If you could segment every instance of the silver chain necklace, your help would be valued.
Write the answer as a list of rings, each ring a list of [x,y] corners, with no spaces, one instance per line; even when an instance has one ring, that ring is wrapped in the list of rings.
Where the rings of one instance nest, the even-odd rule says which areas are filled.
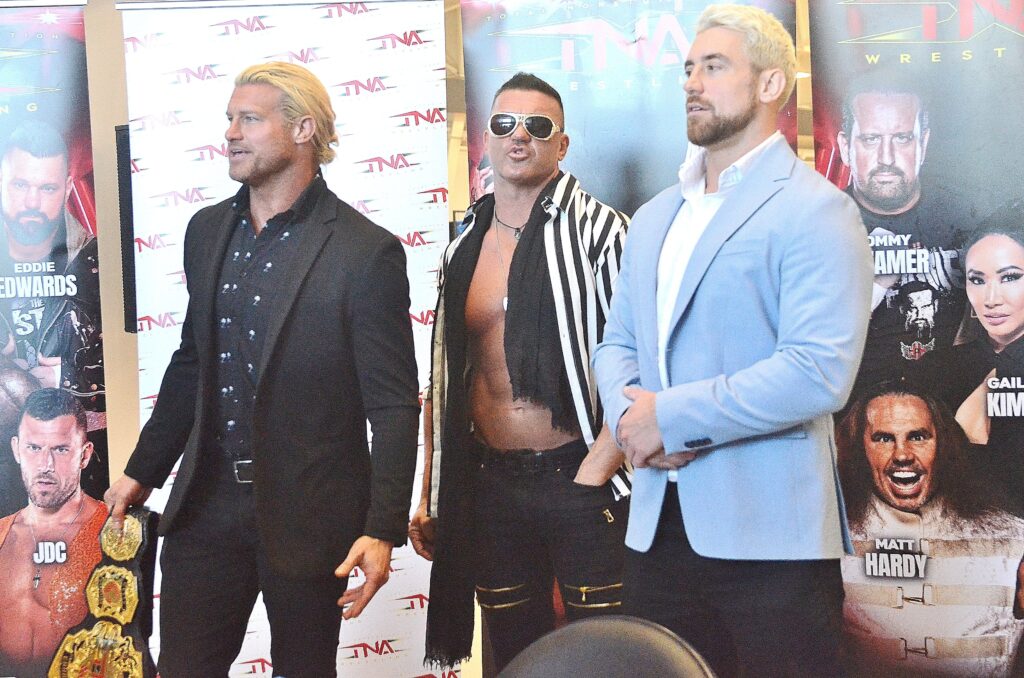
[[[70,529],[78,520],[84,510],[86,502],[82,496],[79,509],[72,521],[65,527],[59,538],[55,543],[62,544],[66,547],[66,543],[64,539]],[[22,521],[29,529],[34,545],[33,556],[38,551],[39,543],[34,531],[33,525],[26,520],[24,515],[22,515]],[[32,582],[33,582],[33,589],[38,589],[41,579],[41,563],[36,563],[36,567]],[[18,514],[22,514],[23,508]]]

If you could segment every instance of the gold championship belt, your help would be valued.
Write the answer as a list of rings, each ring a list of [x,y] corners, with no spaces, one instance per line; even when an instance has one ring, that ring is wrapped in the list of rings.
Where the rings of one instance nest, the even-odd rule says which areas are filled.
[[[125,517],[123,530],[119,531],[107,522],[99,536],[102,559],[92,572],[85,589],[89,613],[80,625],[68,631],[51,661],[47,678],[154,678],[156,670],[149,652],[147,639],[152,628],[152,590],[143,585],[145,581],[152,582],[152,570],[155,557],[155,543],[151,538],[155,533],[157,515],[143,508],[133,508]]]
[[[124,519],[123,528],[120,532],[108,521],[104,526],[100,536],[100,542],[103,553],[115,560],[121,562],[135,558],[143,542],[143,530],[141,520],[130,514],[126,514]]]
[[[124,567],[114,566],[100,566],[95,569],[86,587],[86,595],[90,612],[96,617],[112,619],[123,626],[133,620],[139,600],[138,581],[134,573]]]
[[[122,625],[100,620],[92,629],[66,635],[55,655],[48,673],[49,678],[77,678],[82,675],[92,678],[143,678],[143,653],[136,649],[132,638],[122,636]]]

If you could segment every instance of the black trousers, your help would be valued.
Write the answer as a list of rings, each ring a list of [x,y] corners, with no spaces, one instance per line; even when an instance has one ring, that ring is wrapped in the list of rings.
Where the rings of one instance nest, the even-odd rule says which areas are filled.
[[[328,572],[320,579],[294,579],[271,572],[256,528],[253,484],[237,484],[225,468],[219,468],[195,490],[179,524],[165,539],[161,556],[160,631],[159,671],[162,678],[188,678],[226,676],[241,647],[257,594],[262,592],[271,631],[270,661],[274,676],[320,678],[336,676],[338,642],[342,611],[335,603],[348,585]],[[240,659],[267,659],[260,656]]]
[[[838,560],[762,561],[725,560],[703,557],[693,550],[687,537],[673,483],[669,485],[653,544],[647,553],[626,549],[623,612],[662,624],[692,644],[710,663],[720,678],[742,677],[803,676],[817,678],[842,676],[840,649],[843,590]]]
[[[484,457],[478,480],[475,538],[478,545],[477,598],[485,619],[496,667],[499,671],[525,647],[554,628],[553,593],[554,578],[558,580],[567,618],[571,621],[588,616],[621,613],[623,539],[627,509],[626,500],[615,502],[610,483],[600,487],[581,486],[572,481],[588,448],[581,440],[539,455],[482,451]]]

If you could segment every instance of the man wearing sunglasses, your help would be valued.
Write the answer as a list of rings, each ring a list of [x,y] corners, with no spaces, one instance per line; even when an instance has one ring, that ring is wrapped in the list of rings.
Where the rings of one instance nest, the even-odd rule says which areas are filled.
[[[557,577],[568,618],[618,611],[620,603],[624,502],[629,487],[620,452],[605,429],[590,370],[589,353],[601,338],[627,226],[626,217],[584,192],[575,177],[558,169],[569,145],[560,96],[550,85],[532,75],[519,73],[497,90],[484,138],[494,175],[494,193],[478,200],[465,215],[466,230],[447,249],[440,269],[440,294],[435,319],[432,383],[424,414],[426,461],[422,502],[409,528],[416,552],[433,560],[426,652],[428,660],[450,665],[469,655],[472,638],[474,589],[486,620],[494,658],[499,669],[531,642],[553,628],[552,585]]]
[[[779,21],[763,10],[748,6],[710,5],[701,16],[685,65],[687,135],[692,146],[677,183],[637,210],[603,341],[595,351],[595,368],[609,426],[636,469],[626,542],[623,611],[666,625],[694,644],[720,676],[837,676],[842,589],[838,559],[850,545],[837,481],[832,413],[843,406],[851,390],[864,345],[870,306],[873,266],[855,202],[801,162],[777,130],[778,113],[793,91],[796,67],[793,40]]]

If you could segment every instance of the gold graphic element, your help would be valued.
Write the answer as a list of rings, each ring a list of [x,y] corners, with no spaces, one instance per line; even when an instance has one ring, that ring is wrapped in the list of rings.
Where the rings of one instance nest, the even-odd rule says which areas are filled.
[[[142,524],[137,518],[129,514],[124,516],[123,530],[119,531],[108,521],[101,532],[100,539],[101,547],[104,553],[116,561],[126,561],[135,557],[142,542]]]
[[[137,577],[129,570],[120,566],[107,565],[95,569],[86,587],[86,595],[90,611],[95,617],[110,618],[124,626],[134,619],[139,600]]]
[[[143,678],[143,657],[141,652],[135,648],[132,638],[122,636],[120,627],[116,624],[105,621],[99,621],[89,630],[84,630],[65,636],[52,661],[48,673],[48,678],[78,678],[82,676],[93,678]]]

